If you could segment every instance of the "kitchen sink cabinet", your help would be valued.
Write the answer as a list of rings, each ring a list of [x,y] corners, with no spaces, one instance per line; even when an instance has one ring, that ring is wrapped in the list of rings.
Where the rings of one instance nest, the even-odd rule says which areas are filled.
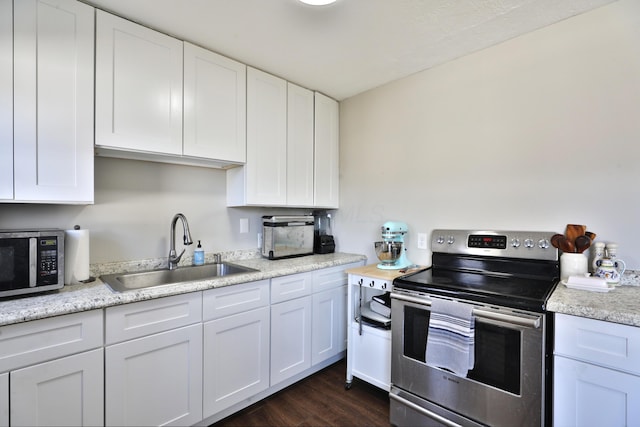
[[[611,426],[640,425],[640,328],[556,313],[554,356],[554,398],[553,409],[555,426]]]
[[[262,280],[243,284],[204,291],[203,298],[204,335],[203,356],[203,406],[204,418],[210,417],[269,388],[269,336],[270,326],[269,303],[269,280]]]
[[[0,329],[0,404],[0,425],[27,426],[48,425],[104,425],[103,352],[103,322],[101,309],[1,327]]]
[[[13,2],[2,0],[0,6],[0,103],[0,200],[7,202],[60,203],[93,204],[93,164],[94,8],[74,0],[22,0]]]
[[[110,425],[192,425],[202,420],[202,339],[202,292],[191,293],[106,308],[105,314],[106,329],[105,366],[105,424]]]

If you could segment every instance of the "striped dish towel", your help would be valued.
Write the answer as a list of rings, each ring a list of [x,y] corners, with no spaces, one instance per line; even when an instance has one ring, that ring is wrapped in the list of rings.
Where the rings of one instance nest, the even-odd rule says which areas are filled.
[[[432,301],[426,348],[426,361],[427,365],[448,369],[457,375],[463,377],[467,376],[468,370],[473,369],[474,363],[474,318],[472,314],[473,306],[466,304],[437,298],[433,298]]]

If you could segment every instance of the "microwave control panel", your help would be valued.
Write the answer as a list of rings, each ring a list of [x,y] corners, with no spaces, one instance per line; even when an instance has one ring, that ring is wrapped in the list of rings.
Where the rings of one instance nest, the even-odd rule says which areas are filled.
[[[58,241],[56,236],[42,236],[38,238],[37,248],[38,258],[38,273],[37,284],[42,285],[46,284],[57,283],[58,269]]]

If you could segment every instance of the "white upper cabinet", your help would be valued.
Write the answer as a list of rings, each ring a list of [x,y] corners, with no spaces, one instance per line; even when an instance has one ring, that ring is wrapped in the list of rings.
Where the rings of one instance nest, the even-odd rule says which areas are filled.
[[[98,11],[96,37],[96,151],[99,155],[211,167],[227,167],[244,163],[246,159],[246,66],[209,51],[102,11]]]
[[[11,98],[10,71],[7,64],[11,33],[7,28],[10,23],[10,1],[2,0],[0,18],[0,45],[1,67],[0,100],[2,137],[0,145],[2,170],[0,189],[0,197],[20,202],[69,203],[93,203],[93,105],[94,61],[94,8],[73,0],[23,0],[14,2],[13,18],[13,139],[11,135],[11,112],[5,114],[10,108],[7,100]],[[9,185],[11,167],[5,168],[13,159],[13,192]]]
[[[184,42],[184,155],[207,158],[212,158],[242,163],[246,161],[246,69],[245,65],[189,43]]]
[[[227,206],[260,206],[337,208],[339,203],[338,185],[339,173],[339,107],[337,101],[258,70],[247,68],[247,161],[245,167],[227,170]]]
[[[179,40],[110,14],[98,10],[96,34],[96,145],[124,149],[182,155],[182,125],[183,43]]]
[[[247,67],[247,162],[245,167],[227,170],[227,202],[228,206],[249,205],[259,206],[264,205],[286,205],[287,175],[287,81],[253,68]]]
[[[13,41],[12,0],[0,0],[0,200],[5,199],[13,199],[13,83],[13,69],[12,65],[13,53]]]
[[[312,207],[314,203],[314,97],[313,91],[288,83],[287,92],[288,99],[287,112],[287,205],[291,206]]]
[[[315,126],[314,171],[314,203],[316,207],[339,208],[339,106],[338,102],[326,96],[315,92]]]

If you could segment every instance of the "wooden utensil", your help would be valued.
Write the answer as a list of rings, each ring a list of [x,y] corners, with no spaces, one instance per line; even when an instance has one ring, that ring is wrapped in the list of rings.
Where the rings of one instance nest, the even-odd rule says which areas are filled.
[[[558,238],[559,249],[563,252],[571,253],[575,252],[575,246],[574,242],[569,240],[566,236],[562,235]]]
[[[592,242],[594,241],[596,237],[596,233],[591,232],[589,231],[585,231],[585,235],[590,238]]]
[[[577,237],[585,234],[586,229],[586,225],[571,224],[567,224],[566,228],[565,235],[570,242],[574,243]]]
[[[576,250],[578,253],[582,253],[590,247],[592,240],[586,235],[581,235],[576,238],[575,242],[575,246]]]
[[[566,237],[562,234],[555,234],[550,238],[550,242],[554,248],[560,249],[560,240],[562,239],[566,239]]]

